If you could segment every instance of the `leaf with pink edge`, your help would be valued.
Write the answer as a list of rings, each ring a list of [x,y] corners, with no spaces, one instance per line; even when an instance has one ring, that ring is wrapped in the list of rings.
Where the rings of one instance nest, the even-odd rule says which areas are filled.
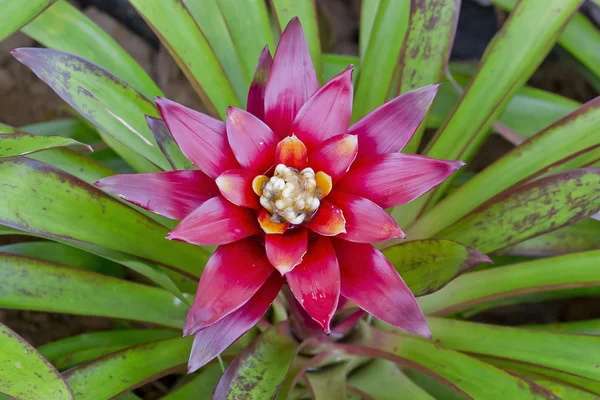
[[[412,241],[386,248],[383,253],[402,277],[415,296],[422,296],[436,291],[442,288],[451,281],[481,263],[487,263],[491,262],[489,258],[474,248],[449,240],[432,239]]]

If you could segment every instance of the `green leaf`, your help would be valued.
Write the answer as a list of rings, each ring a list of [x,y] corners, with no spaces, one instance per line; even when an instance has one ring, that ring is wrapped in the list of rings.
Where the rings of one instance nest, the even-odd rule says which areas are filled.
[[[410,11],[410,5],[409,1],[385,0],[380,0],[377,8],[377,12],[369,38],[369,44],[366,48],[366,52],[361,62],[361,71],[356,88],[352,120],[355,121],[385,102],[400,52],[404,37],[406,33]]]
[[[530,256],[552,256],[596,249],[600,249],[600,222],[590,218],[574,224],[511,246],[501,251],[501,254],[507,255]]]
[[[113,38],[75,7],[64,0],[59,0],[42,14],[22,29],[23,32],[46,47],[74,54],[90,61],[106,69],[128,83],[149,98],[163,94],[148,75],[140,66]]]
[[[217,362],[209,365],[202,370],[189,382],[160,399],[163,400],[187,400],[191,399],[198,400],[210,400],[220,378],[223,373],[219,364]]]
[[[255,399],[260,400],[273,398],[277,393],[297,353],[299,344],[290,336],[288,325],[283,323],[264,331],[251,345],[240,352],[226,370],[217,387],[213,396],[213,400],[242,398],[249,400]]]
[[[94,187],[83,182],[48,165],[32,160],[19,158],[0,163],[0,174],[3,178],[4,187],[0,194],[0,222],[4,225],[42,236],[91,244],[141,257],[186,272],[192,276],[199,277],[209,254],[197,246],[166,240],[167,229],[161,225]]]
[[[355,71],[353,74],[353,78],[354,84],[359,76],[359,67],[358,63],[361,61],[357,57],[353,56],[342,55],[336,54],[323,54],[323,78],[326,83],[328,81],[343,71],[351,64],[355,65]]]
[[[24,133],[16,133],[12,134],[0,134],[0,159],[21,156],[44,150],[58,147],[73,146],[73,145],[82,146],[88,150],[93,151],[91,147],[83,143],[81,143],[72,139],[59,136],[37,136]]]
[[[370,43],[371,35],[380,3],[380,0],[372,0],[370,1],[362,1],[361,8],[360,17],[359,40],[359,52],[361,61],[364,60],[368,48]]]
[[[578,102],[551,92],[525,86],[520,89],[511,99],[497,120],[522,136],[528,138],[577,109],[581,105]],[[460,96],[448,80],[444,79],[434,102],[427,121],[427,128],[439,128],[451,114],[453,109],[460,100]],[[450,64],[450,69],[456,82],[463,88],[467,87],[473,73],[460,73],[454,72],[460,64]]]
[[[156,330],[132,329],[130,330],[122,330],[88,333],[70,337],[53,342],[39,347],[38,351],[52,363],[58,370],[64,370],[74,366],[129,347],[158,340],[180,336],[179,331],[169,330]]]
[[[567,50],[578,60],[590,70],[598,77],[600,77],[600,33],[595,25],[591,22],[581,13],[575,13],[558,38],[558,43]],[[512,10],[516,4],[516,0],[492,0],[492,2],[508,11]]]
[[[348,378],[348,385],[370,395],[377,400],[398,400],[398,393],[402,393],[404,398],[415,400],[436,400],[403,373],[396,364],[388,360],[374,359],[364,366],[354,371]]]
[[[431,84],[441,83],[450,54],[455,34],[460,8],[460,0],[411,0],[411,7],[407,33],[400,54],[398,69],[399,73],[398,84],[394,91],[396,96],[402,93]],[[405,149],[405,152],[414,153],[418,149],[427,119],[426,116],[422,128],[417,131]]]
[[[54,0],[30,0],[24,8],[22,3],[11,0],[0,0],[0,9],[2,9],[2,13],[0,19],[0,41],[3,40],[15,32],[45,10],[48,6],[52,4]]]
[[[144,344],[117,352],[95,361],[73,369],[64,374],[77,400],[88,400],[108,399],[120,394],[131,390],[149,381],[157,379],[170,373],[174,369],[183,365],[187,362],[191,348],[193,338],[173,338]],[[108,380],[107,377],[115,377]]]
[[[490,262],[489,258],[475,249],[453,241],[445,240],[421,240],[412,241],[386,248],[383,252],[396,269],[415,296],[420,296],[435,292],[460,275],[481,263]]]
[[[321,51],[321,45],[315,0],[296,1],[294,0],[271,0],[271,4],[274,10],[280,32],[283,31],[290,20],[294,17],[298,17],[301,23],[308,45],[310,54],[316,71],[317,77],[321,80],[323,72],[323,63]]]
[[[263,48],[267,45],[274,52],[275,47],[267,10],[267,6],[265,0],[248,0],[241,2],[234,0],[216,0],[232,38],[234,47],[239,58],[245,75],[245,85],[246,93],[253,78],[259,56]],[[245,104],[246,96],[244,93],[242,104]]]
[[[525,363],[520,363],[515,361],[503,359],[499,359],[495,357],[488,357],[479,355],[478,358],[483,360],[488,363],[499,367],[505,369],[527,376],[533,373],[538,375],[547,377],[579,387],[596,394],[600,394],[600,382],[565,373],[563,372],[537,366]]]
[[[427,237],[448,226],[498,194],[522,182],[526,182],[550,167],[567,160],[592,148],[600,146],[600,137],[597,133],[597,122],[600,117],[600,98],[590,102],[565,118],[536,135],[530,140],[522,144],[475,176],[438,204],[412,227],[408,232],[418,232]],[[510,170],[510,174],[505,173]]]
[[[497,398],[518,399],[548,399],[547,393],[540,392],[541,388],[472,357],[425,340],[383,331],[379,329],[373,329],[371,347],[366,349],[357,346],[349,350],[363,354],[369,354],[369,350],[378,350],[373,356],[386,359],[412,367],[419,366],[436,375],[441,380],[468,398],[479,399],[493,399]]]
[[[597,400],[597,396],[591,393],[567,384],[539,376],[531,375],[524,375],[520,374],[535,383],[549,390],[558,397],[563,400]]]
[[[84,59],[71,54],[53,50],[29,48],[13,50],[13,55],[20,61],[32,69],[35,74],[49,85],[59,96],[100,129],[110,135],[125,146],[146,158],[163,169],[170,168],[146,124],[145,115],[158,117],[158,112],[154,104],[133,88],[104,69]]]
[[[600,319],[587,320],[570,322],[549,324],[530,325],[524,326],[528,329],[532,329],[550,331],[561,333],[595,335],[600,336]]]
[[[28,156],[28,158],[45,163],[57,168],[86,182],[91,184],[102,178],[109,176],[114,175],[114,171],[102,164],[90,158],[80,154],[70,149],[64,148],[58,148],[36,153]]]
[[[119,278],[124,278],[125,274],[123,268],[119,265],[113,262],[106,260],[84,251],[63,244],[43,241],[37,242],[24,242],[0,246],[0,252],[20,255],[35,258],[86,270],[92,271]]]
[[[187,308],[171,294],[165,290],[126,281],[91,272],[20,256],[4,253],[0,255],[0,307],[5,308],[64,313],[124,319],[152,323],[177,328],[183,327]]]
[[[202,99],[210,114],[221,116],[224,120],[228,106],[240,106],[240,102],[235,93],[209,43],[181,0],[129,0],[157,35],[163,44],[169,51],[196,91]],[[256,61],[260,54],[256,53]]]
[[[458,241],[474,247],[483,252],[488,253],[577,222],[592,215],[600,209],[600,169],[588,168],[564,172],[549,176],[524,184],[502,194],[479,208],[453,225],[434,236]],[[425,234],[415,228],[408,231],[415,237],[421,237]],[[419,222],[419,227],[424,227],[423,223]]]
[[[85,143],[93,145],[98,142],[100,142],[100,138],[94,129],[87,124],[77,119],[61,119],[57,120],[26,125],[19,128],[20,130],[30,134],[44,136],[55,135],[70,138]]]
[[[428,323],[436,341],[445,347],[464,352],[504,358],[537,365],[594,380],[600,380],[600,370],[597,366],[600,349],[600,338],[591,336],[560,334],[550,332],[534,331],[516,328],[487,325],[470,322],[438,318],[429,318]]]
[[[312,393],[314,400],[347,400],[346,385],[346,376],[348,368],[348,361],[321,368],[317,371],[311,372],[306,372],[306,379]]]
[[[438,131],[426,149],[425,154],[431,157],[469,162],[487,137],[491,125],[500,115],[509,101],[526,82],[553,46],[558,35],[570,17],[580,4],[581,0],[530,0],[520,2],[505,24],[488,46],[475,76],[450,117]],[[415,202],[407,212],[415,216],[430,202],[435,203],[453,181],[452,177]]]
[[[151,172],[159,172],[163,170],[134,151],[111,136],[100,130],[98,132],[103,141],[123,160],[136,171],[140,173]]]
[[[0,366],[0,395],[4,394],[19,400],[28,400],[51,399],[62,400],[73,399],[73,394],[63,378],[51,364],[46,360],[28,343],[14,332],[4,325],[0,323]]]
[[[185,5],[195,20],[214,51],[235,91],[238,99],[245,101],[250,83],[246,76],[239,58],[236,52],[232,38],[226,22],[216,0],[203,0],[202,2],[194,0],[183,0]]]
[[[468,273],[447,285],[444,289],[428,296],[419,299],[419,303],[423,311],[428,314],[441,315],[448,314],[494,300],[516,297],[526,293],[535,293],[563,289],[600,286],[597,275],[597,266],[600,261],[600,250],[595,250],[532,261]]]

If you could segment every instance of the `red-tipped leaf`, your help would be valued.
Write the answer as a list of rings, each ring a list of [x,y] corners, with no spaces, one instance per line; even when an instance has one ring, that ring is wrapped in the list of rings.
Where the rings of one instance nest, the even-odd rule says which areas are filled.
[[[184,330],[184,336],[193,334],[204,328],[213,324],[243,306],[259,289],[274,271],[261,245],[251,237],[230,244],[219,246],[208,262],[200,279],[195,301],[188,314]]]
[[[355,135],[342,134],[331,138],[319,145],[309,156],[310,166],[316,171],[322,171],[330,175],[335,183],[337,181],[346,174],[358,153],[358,141]]]
[[[253,115],[243,110],[233,107],[229,107],[227,111],[226,129],[229,143],[237,160],[242,167],[261,173],[269,169],[274,164],[274,154],[278,141],[277,137],[265,123]]]
[[[218,188],[223,196],[232,203],[238,206],[256,209],[260,208],[259,198],[253,189],[252,185],[253,181],[257,174],[251,170],[239,169],[227,171],[220,175],[215,181]]]
[[[331,320],[337,307],[340,293],[340,270],[335,252],[328,237],[319,236],[310,242],[309,249],[302,262],[286,275],[287,281],[295,297],[310,316],[329,334]]]
[[[354,162],[350,170],[336,185],[336,190],[355,194],[370,199],[383,208],[395,206],[407,203],[419,197],[438,185],[463,165],[462,161],[449,161],[436,159],[418,155],[395,153],[389,153],[360,159]]]
[[[289,272],[302,261],[303,257],[307,253],[308,239],[308,233],[306,228],[298,228],[286,231],[282,234],[267,234],[265,240],[266,253],[269,260],[274,267],[283,275]]]
[[[179,171],[138,174],[124,174],[111,176],[97,181],[95,185],[104,190],[120,197],[127,201],[159,215],[174,219],[181,220],[185,218],[206,201],[218,195],[218,189],[215,184],[214,180],[197,170]]]
[[[334,191],[326,199],[337,206],[342,210],[346,223],[345,222],[346,233],[339,234],[338,237],[354,242],[367,243],[371,243],[384,241],[396,238],[405,238],[404,234],[400,229],[395,221],[387,212],[372,201],[356,195]]]
[[[359,158],[382,154],[398,152],[404,148],[419,127],[429,108],[440,86],[436,84],[416,89],[403,94],[379,107],[358,121],[350,127],[348,134],[358,135],[359,145]]]
[[[165,98],[156,97],[155,100],[162,117],[173,137],[184,154],[193,164],[211,178],[215,179],[224,171],[231,169],[240,168],[228,144],[225,126],[223,122],[191,109]]]
[[[341,275],[341,294],[369,313],[382,320],[401,329],[426,337],[431,337],[431,333],[424,316],[415,298],[400,276],[382,253],[369,244],[359,244],[333,238],[332,242],[339,262]]]
[[[352,75],[353,67],[351,66],[331,80],[310,97],[298,113],[292,126],[292,132],[311,150],[324,141],[332,137],[346,133],[348,129],[352,112],[353,89],[352,84]]]
[[[290,21],[281,36],[276,51],[267,82],[265,94],[265,121],[280,139],[291,134],[291,126],[299,110],[304,104],[319,88],[319,84],[303,31],[298,18],[294,17]]]
[[[171,240],[175,240],[187,242],[199,245],[219,245],[233,242],[258,233],[261,229],[253,212],[249,209],[238,207],[222,197],[218,196],[208,200],[195,210],[177,225],[175,229],[168,234],[167,238]]]
[[[193,344],[188,365],[188,373],[194,372],[216,357],[257,323],[268,309],[270,305],[277,295],[283,284],[284,280],[277,272],[273,272],[267,280],[250,300],[249,300],[241,307],[214,324],[196,333]]]
[[[269,50],[268,46],[265,46],[260,55],[257,64],[254,76],[249,89],[247,101],[247,111],[264,121],[264,106],[265,92],[267,80],[271,67],[273,61]]]

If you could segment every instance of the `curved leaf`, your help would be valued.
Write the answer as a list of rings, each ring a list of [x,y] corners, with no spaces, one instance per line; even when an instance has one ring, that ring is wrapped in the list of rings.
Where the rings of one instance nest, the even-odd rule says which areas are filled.
[[[432,330],[432,334],[436,341],[445,347],[465,352],[505,358],[536,365],[594,380],[600,380],[600,370],[597,366],[600,349],[600,338],[591,336],[560,334],[550,332],[534,331],[516,328],[487,325],[470,322],[438,318],[429,318],[428,322]]]
[[[202,99],[204,104],[212,115],[219,115],[223,120],[226,116],[226,110],[228,106],[240,107],[240,103],[219,62],[207,40],[181,0],[129,0],[157,35],[163,44],[169,51],[196,91]],[[256,60],[260,54],[256,53]]]
[[[600,286],[600,280],[597,273],[597,266],[600,261],[600,250],[595,250],[533,261],[468,273],[447,285],[445,289],[419,299],[419,304],[425,314],[443,315],[493,300],[515,297],[522,294],[591,286]]]
[[[48,149],[59,147],[72,146],[74,145],[86,147],[88,151],[93,151],[92,147],[72,139],[58,136],[37,136],[24,133],[15,133],[13,134],[0,134],[0,159],[5,158],[21,156]]]
[[[37,242],[24,242],[0,246],[0,252],[13,254],[40,259],[55,263],[100,273],[119,278],[124,278],[125,274],[123,268],[117,264],[76,248],[59,243],[43,241]]]
[[[333,365],[325,367],[313,372],[305,372],[306,380],[314,399],[315,400],[347,400],[346,385],[346,376],[348,368],[348,361]]]
[[[162,95],[161,91],[148,75],[140,66],[113,38],[75,7],[64,0],[58,0],[34,20],[22,28],[22,32],[29,36],[46,47],[74,54],[92,62],[106,69],[132,86],[149,98]]]
[[[371,1],[365,1],[361,2],[359,37],[359,53],[361,61],[364,59],[371,37],[371,35],[380,2],[380,0],[373,0]]]
[[[4,325],[0,323],[0,367],[0,395],[4,394],[19,400],[28,400],[51,399],[62,400],[73,399],[73,394],[63,378],[54,367],[37,352],[30,344]]]
[[[277,394],[286,375],[297,353],[299,344],[290,336],[288,325],[284,323],[268,329],[255,339],[251,345],[240,352],[227,369],[220,380],[213,396],[213,400],[243,398],[249,400],[264,400],[273,398]]]
[[[65,313],[80,315],[100,316],[146,322],[178,328],[183,326],[188,308],[167,291],[90,272],[43,261],[0,252],[0,307],[6,308]]]
[[[326,82],[330,80],[334,77],[342,72],[347,69],[350,64],[354,65],[354,72],[352,76],[354,85],[356,84],[356,80],[360,73],[360,67],[359,65],[360,61],[357,57],[353,56],[344,55],[336,54],[323,54],[323,80]]]
[[[23,158],[18,158],[0,163],[0,174],[3,178],[3,189],[0,193],[0,223],[37,235],[64,240],[79,241],[138,256],[184,271],[193,276],[199,276],[209,254],[196,246],[164,239],[168,232],[166,228],[110,196],[74,177],[54,168],[36,161]]]
[[[41,79],[45,82],[65,101],[97,127],[131,150],[137,153],[163,169],[169,169],[169,165],[156,143],[146,124],[145,115],[158,117],[156,106],[139,92],[104,69],[78,56],[60,51],[36,48],[14,49],[11,54],[28,67]]]
[[[11,0],[2,0],[0,3],[0,9],[2,9],[2,13],[0,15],[0,41],[4,39],[15,32],[45,10],[49,6],[56,0],[31,0],[25,8],[22,3]]]
[[[136,388],[149,381],[157,379],[170,373],[175,369],[185,364],[189,355],[192,342],[191,338],[173,338],[144,344],[113,353],[95,361],[70,370],[65,375],[70,386],[77,400],[90,400],[107,399]]]
[[[600,249],[600,221],[590,218],[557,230],[508,247],[501,251],[500,254],[505,255],[528,256],[552,256],[572,253],[576,252]]]
[[[589,320],[550,324],[530,325],[524,326],[528,329],[544,330],[562,333],[583,334],[600,336],[600,319],[593,319]]]
[[[519,3],[506,22],[488,46],[476,74],[450,117],[438,131],[425,150],[425,155],[442,159],[459,159],[468,163],[488,135],[490,126],[499,116],[510,99],[526,82],[553,46],[559,33],[580,4],[581,0],[528,0]],[[451,177],[405,210],[412,216],[417,215],[429,202],[434,203],[439,199],[454,179]]]
[[[33,135],[43,136],[58,135],[56,136],[66,137],[85,143],[94,145],[95,143],[100,142],[100,138],[94,129],[87,123],[77,119],[58,119],[50,121],[37,123],[20,127],[19,130]]]
[[[323,75],[323,63],[321,51],[321,43],[320,39],[316,5],[314,0],[299,1],[291,0],[271,0],[271,4],[279,27],[280,32],[284,30],[288,22],[294,17],[298,17],[301,23],[308,45],[309,51],[318,77],[321,82]],[[325,82],[330,79],[324,79]]]
[[[371,333],[371,338],[368,347],[364,346],[338,344],[333,346],[342,349],[351,354],[387,359],[432,375],[468,398],[475,399],[501,398],[516,399],[558,399],[549,392],[538,386],[514,376],[504,371],[468,355],[460,353],[421,339],[389,332],[374,328]]]
[[[114,175],[114,171],[97,161],[88,157],[82,155],[70,149],[64,148],[57,148],[29,155],[28,158],[40,161],[44,163],[48,164],[91,184],[102,178],[109,176]]]
[[[600,137],[597,133],[597,122],[600,117],[600,98],[597,98],[577,110],[533,137],[498,160],[468,181],[456,191],[450,194],[415,224],[412,229],[422,231],[426,236],[446,227],[496,195],[509,188],[538,176],[544,170],[568,160],[581,153],[600,146]],[[419,227],[428,227],[423,230]],[[510,174],[505,173],[510,170]]]
[[[122,330],[88,333],[70,337],[47,344],[38,348],[38,351],[52,363],[58,370],[64,370],[71,367],[100,357],[107,354],[133,346],[162,339],[181,336],[178,331],[170,330],[151,330]]]
[[[539,235],[577,222],[592,215],[600,209],[600,169],[590,168],[564,172],[548,176],[517,187],[500,195],[453,225],[436,234],[437,237],[451,239],[475,247],[485,253],[491,252]],[[418,237],[424,235],[415,228],[409,232]]]
[[[491,262],[489,258],[475,249],[453,241],[445,240],[420,240],[418,241],[411,241],[388,248],[383,251],[384,254],[396,269],[415,296],[420,296],[435,292],[460,275],[481,263],[487,263]]]

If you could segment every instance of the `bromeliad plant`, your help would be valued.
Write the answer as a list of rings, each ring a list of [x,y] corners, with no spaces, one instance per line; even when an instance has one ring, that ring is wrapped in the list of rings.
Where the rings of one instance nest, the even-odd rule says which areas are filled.
[[[3,125],[0,137],[0,167],[3,189],[0,195],[0,234],[24,233],[50,241],[26,242],[0,249],[0,303],[1,307],[108,317],[165,327],[161,330],[140,325],[68,338],[34,349],[6,327],[2,328],[0,392],[15,398],[83,399],[138,398],[132,389],[171,373],[180,377],[164,399],[330,399],[533,398],[592,399],[600,395],[598,320],[517,328],[468,322],[469,316],[499,306],[586,295],[597,296],[600,226],[592,216],[600,210],[599,99],[584,105],[524,85],[556,40],[597,76],[597,53],[582,50],[600,47],[600,35],[577,11],[579,0],[496,1],[497,6],[515,10],[489,46],[477,70],[447,63],[459,10],[460,1],[363,1],[359,58],[321,54],[315,5],[311,2],[272,1],[198,0],[131,0],[174,57],[204,101],[205,114],[168,100],[138,65],[115,42],[67,2],[34,1],[29,9],[4,3],[3,36],[18,28],[50,49],[16,49],[11,53],[43,80],[88,121],[62,121],[13,129]],[[472,159],[492,131],[520,145],[479,173],[455,171]],[[63,148],[84,141],[101,150],[89,155]],[[425,127],[439,130],[418,156]],[[145,285],[125,280],[124,266],[143,276]]]

